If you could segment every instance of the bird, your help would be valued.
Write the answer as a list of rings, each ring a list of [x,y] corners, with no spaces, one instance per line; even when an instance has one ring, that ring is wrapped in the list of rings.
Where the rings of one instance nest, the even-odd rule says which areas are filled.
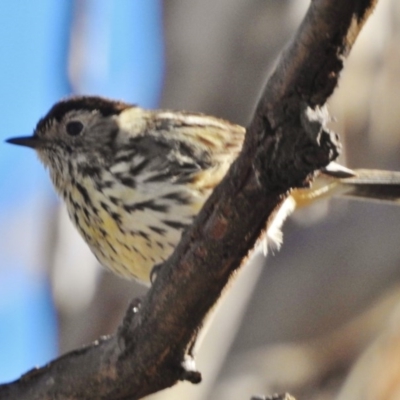
[[[151,281],[153,267],[162,264],[174,250],[183,232],[192,222],[216,185],[220,182],[241,150],[245,134],[245,128],[222,119],[199,113],[164,110],[148,110],[126,102],[97,96],[72,96],[57,102],[37,124],[32,135],[7,139],[8,143],[33,148],[49,173],[54,187],[65,203],[71,220],[100,263],[114,273],[128,279],[135,279],[148,285]],[[282,240],[280,228],[286,217],[297,207],[304,207],[319,199],[334,196],[345,196],[357,199],[381,201],[400,204],[400,172],[347,168],[334,161],[319,172],[310,187],[292,190],[267,231],[269,241],[279,247]]]

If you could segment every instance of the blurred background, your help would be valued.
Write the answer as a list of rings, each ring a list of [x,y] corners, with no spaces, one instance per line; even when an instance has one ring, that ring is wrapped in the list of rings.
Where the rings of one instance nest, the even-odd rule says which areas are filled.
[[[263,85],[281,50],[294,34],[310,2],[301,0],[221,0],[183,1],[140,0],[134,1],[80,0],[63,2],[11,0],[0,3],[0,107],[2,118],[0,162],[0,383],[15,379],[29,369],[115,330],[131,298],[144,294],[147,288],[120,279],[101,269],[71,225],[52,188],[46,172],[32,151],[4,144],[4,138],[30,134],[39,118],[60,98],[72,93],[98,94],[118,98],[150,108],[182,109],[205,112],[246,126]],[[155,396],[197,399],[243,399],[255,394],[289,391],[300,398],[325,399],[400,399],[400,207],[335,199],[295,213],[285,226],[283,250],[267,257],[254,255],[252,264],[243,269],[225,297],[199,352],[198,365],[204,376],[201,386],[182,383]],[[330,110],[335,119],[331,126],[340,134],[345,147],[341,161],[351,167],[391,169],[400,170],[400,109],[400,4],[394,0],[381,0],[358,40],[345,67],[339,87],[330,101]]]

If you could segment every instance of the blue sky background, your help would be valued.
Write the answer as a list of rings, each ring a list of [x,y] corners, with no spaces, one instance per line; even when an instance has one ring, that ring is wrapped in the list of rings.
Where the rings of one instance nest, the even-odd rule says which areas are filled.
[[[42,365],[57,355],[57,323],[45,266],[46,228],[51,222],[57,202],[46,172],[32,151],[4,144],[4,138],[30,134],[39,118],[45,114],[54,102],[71,93],[92,93],[119,98],[148,107],[156,107],[160,96],[163,76],[163,49],[161,0],[110,1],[106,0],[64,1],[38,0],[31,2],[24,0],[7,0],[0,3],[0,108],[1,112],[0,147],[0,382],[11,381],[36,365]],[[72,49],[80,49],[79,55]]]

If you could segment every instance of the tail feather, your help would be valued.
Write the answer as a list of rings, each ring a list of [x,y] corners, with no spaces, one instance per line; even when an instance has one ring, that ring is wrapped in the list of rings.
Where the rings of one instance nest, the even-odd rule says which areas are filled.
[[[340,182],[347,190],[343,191],[342,195],[367,200],[371,200],[391,202],[400,204],[400,172],[361,169],[359,170],[355,170],[355,176],[353,177],[341,179]]]
[[[309,188],[294,189],[281,207],[267,231],[267,237],[263,243],[264,254],[266,255],[268,246],[279,250],[282,240],[281,226],[288,215],[296,208],[305,207],[319,199],[337,196],[343,196],[361,200],[387,202],[394,204],[400,205],[400,172],[361,169],[357,170],[351,170],[332,162],[327,168],[321,171]]]
[[[317,177],[310,188],[304,189],[297,189],[292,192],[292,196],[296,203],[296,207],[301,207],[306,206],[318,199],[340,196],[349,197],[360,200],[388,202],[394,204],[400,204],[400,172],[396,172],[380,170],[370,170],[364,169],[350,170],[346,168],[342,167],[338,164],[334,163],[333,167],[323,170]]]

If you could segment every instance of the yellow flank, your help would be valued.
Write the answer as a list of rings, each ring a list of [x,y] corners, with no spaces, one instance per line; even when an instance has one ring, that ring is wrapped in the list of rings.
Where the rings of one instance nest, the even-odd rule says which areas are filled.
[[[193,217],[198,213],[209,194],[209,190],[201,194],[195,190],[186,189],[192,200],[186,205],[171,203],[169,212],[156,215],[158,211],[140,210],[129,212],[122,207],[113,204],[105,193],[95,190],[92,179],[81,179],[81,184],[86,191],[89,202],[74,185],[70,185],[71,195],[65,197],[68,211],[72,220],[101,264],[117,274],[129,279],[135,278],[145,283],[149,283],[152,268],[168,258],[179,241],[182,233],[182,228],[170,226],[162,221],[166,220],[190,223]],[[125,205],[131,203],[131,196],[139,197],[136,190],[122,186],[111,190]],[[158,234],[157,229],[163,230]],[[149,226],[153,227],[157,230],[152,230]]]
[[[337,182],[334,182],[329,185],[319,188],[315,188],[313,185],[311,188],[303,189],[294,189],[291,193],[291,195],[295,201],[296,205],[296,208],[299,208],[308,206],[314,202],[318,199],[327,198],[331,197],[333,192],[334,192],[338,185]]]
[[[88,241],[92,250],[101,263],[117,273],[125,277],[130,278],[134,276],[140,280],[145,282],[149,282],[149,273],[154,263],[150,261],[151,255],[148,254],[149,249],[145,246],[143,238],[122,233],[119,228],[115,220],[105,211],[101,209],[99,216],[101,221],[101,225],[88,225],[85,221],[77,228],[90,237]],[[101,229],[106,232],[106,237],[101,233]],[[139,250],[135,252],[134,248]]]
[[[346,192],[350,188],[345,184],[345,178],[343,181],[334,177],[329,176],[323,173],[319,173],[314,180],[310,188],[294,189],[291,193],[291,197],[295,200],[296,204],[296,208],[305,207],[318,200],[335,196],[340,195]]]

